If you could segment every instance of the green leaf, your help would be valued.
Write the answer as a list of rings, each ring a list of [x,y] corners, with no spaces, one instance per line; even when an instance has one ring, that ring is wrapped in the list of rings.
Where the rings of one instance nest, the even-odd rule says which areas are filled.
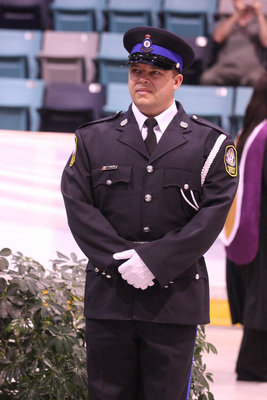
[[[27,287],[30,293],[34,295],[36,295],[38,292],[38,290],[36,282],[32,279],[27,279],[26,282]]]
[[[7,286],[7,284],[6,280],[2,277],[0,279],[0,291],[3,292],[4,292]]]
[[[18,271],[20,275],[24,275],[26,271],[26,266],[24,265],[19,265],[18,267]]]
[[[68,257],[60,252],[57,251],[56,253],[59,258],[61,259],[62,258],[66,260],[70,260],[69,257]]]
[[[0,250],[0,256],[7,257],[11,255],[12,253],[10,249],[8,248],[2,248],[4,249]]]
[[[207,395],[208,393],[208,400],[214,400],[214,395],[210,392],[208,391]]]
[[[70,255],[72,260],[75,262],[77,262],[78,259],[76,254],[72,252]]]
[[[8,317],[8,308],[7,303],[6,301],[2,301],[1,303],[0,312],[0,318],[4,319]]]
[[[6,309],[9,316],[13,318],[17,318],[21,316],[21,313],[20,308],[17,307],[12,304],[11,302],[7,301],[6,302]]]
[[[5,258],[4,257],[0,257],[0,270],[3,271],[8,268],[9,264],[8,260]]]
[[[211,351],[213,352],[211,353],[218,354],[217,350],[215,346],[213,344],[209,343],[210,352]]]
[[[12,304],[19,306],[23,306],[25,303],[24,299],[22,298],[24,297],[16,296],[9,296],[9,299]]]
[[[11,296],[17,293],[18,289],[18,285],[15,283],[10,283],[7,288],[6,291],[7,295],[10,296]]]

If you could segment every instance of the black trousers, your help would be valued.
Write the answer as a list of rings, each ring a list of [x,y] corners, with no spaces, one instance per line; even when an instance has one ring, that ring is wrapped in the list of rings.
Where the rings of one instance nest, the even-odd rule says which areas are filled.
[[[196,331],[197,326],[166,324],[136,321],[98,320],[86,319],[86,328],[87,359],[88,381],[89,400],[186,400],[188,396]]]
[[[237,377],[238,380],[251,381],[263,381],[267,382],[267,331],[261,331],[245,327],[244,327],[242,340],[240,348],[236,367]]]

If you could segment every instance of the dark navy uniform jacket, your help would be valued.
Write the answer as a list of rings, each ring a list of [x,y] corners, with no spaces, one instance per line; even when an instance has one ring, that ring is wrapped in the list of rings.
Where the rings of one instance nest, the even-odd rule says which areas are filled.
[[[207,272],[203,255],[216,239],[222,228],[237,187],[237,178],[227,172],[226,151],[233,146],[232,138],[216,126],[195,116],[189,117],[182,108],[181,104],[177,103],[178,112],[169,125],[151,156],[149,156],[131,108],[127,112],[82,126],[76,133],[77,149],[65,167],[62,178],[62,190],[70,228],[75,239],[88,259],[85,295],[85,316],[90,318],[105,319],[139,320],[180,324],[201,324],[209,322],[209,289]],[[156,278],[155,285],[144,290],[136,289],[121,278],[117,267],[124,261],[114,261],[112,254],[131,248],[135,249]],[[201,182],[201,172],[213,148],[212,156],[206,167],[205,183]],[[222,140],[216,148],[215,143],[220,136]]]

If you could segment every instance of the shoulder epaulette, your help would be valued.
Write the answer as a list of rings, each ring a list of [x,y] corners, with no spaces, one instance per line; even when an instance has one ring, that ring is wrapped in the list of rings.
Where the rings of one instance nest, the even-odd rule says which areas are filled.
[[[223,129],[219,126],[205,119],[194,114],[189,118],[192,120],[197,123],[199,123],[203,125],[207,126],[216,130],[220,132],[221,133],[226,134],[224,135],[229,136],[229,133],[228,133]]]
[[[79,126],[78,130],[79,130],[87,126],[92,125],[98,123],[109,121],[113,120],[117,118],[121,115],[122,111],[117,111],[116,114],[110,115],[112,116],[107,116],[107,117],[96,120],[90,121],[85,123],[80,126]]]

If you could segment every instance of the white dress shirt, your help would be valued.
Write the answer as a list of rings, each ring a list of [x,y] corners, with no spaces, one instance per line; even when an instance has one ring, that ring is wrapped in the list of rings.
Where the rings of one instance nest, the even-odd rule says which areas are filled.
[[[156,135],[157,143],[158,143],[163,134],[174,117],[178,111],[176,105],[175,101],[173,101],[172,105],[163,112],[160,114],[154,117],[156,120],[158,124],[154,129],[155,135]],[[147,131],[148,129],[144,123],[148,117],[143,114],[137,107],[133,102],[132,105],[132,109],[142,135],[144,141],[146,139],[147,135]]]

